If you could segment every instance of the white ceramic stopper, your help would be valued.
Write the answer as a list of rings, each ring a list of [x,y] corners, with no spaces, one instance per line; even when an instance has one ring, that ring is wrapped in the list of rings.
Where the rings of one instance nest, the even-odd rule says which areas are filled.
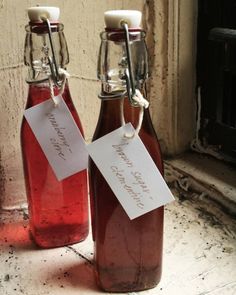
[[[28,8],[28,14],[30,21],[34,22],[41,21],[46,18],[50,21],[53,22],[57,22],[59,18],[60,13],[60,9],[57,7],[38,6],[36,7],[32,7]]]
[[[112,11],[107,11],[104,13],[104,17],[105,23],[107,28],[118,29],[122,28],[122,22],[126,22],[127,23],[129,28],[140,28],[141,18],[142,18],[142,14],[140,11],[134,10],[110,10]]]

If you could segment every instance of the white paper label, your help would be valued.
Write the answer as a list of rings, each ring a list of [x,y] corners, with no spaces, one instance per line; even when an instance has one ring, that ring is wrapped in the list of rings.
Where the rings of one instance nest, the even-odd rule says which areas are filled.
[[[140,138],[136,136],[133,138],[128,138],[123,135],[126,133],[133,134],[135,130],[132,125],[129,123],[124,126],[102,137],[88,145],[87,148],[89,154],[101,172],[116,196],[131,220],[174,200],[173,196],[159,171],[145,147]]]
[[[80,131],[75,122],[66,104],[61,96],[54,97],[58,103],[56,107],[54,103],[52,99],[51,99],[25,110],[24,115],[50,164],[56,176],[59,181],[87,168],[88,162],[88,154],[85,147],[85,143]]]

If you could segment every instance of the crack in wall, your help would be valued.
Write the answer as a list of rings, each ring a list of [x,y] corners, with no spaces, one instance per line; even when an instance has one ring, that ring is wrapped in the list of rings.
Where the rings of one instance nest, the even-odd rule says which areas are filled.
[[[6,177],[5,170],[3,166],[2,165],[2,160],[1,151],[0,154],[0,205],[2,206],[1,202],[3,201],[5,193],[5,189]]]
[[[0,67],[0,71],[3,71],[11,69],[15,69],[19,68],[24,67],[24,64],[23,63],[12,65]]]

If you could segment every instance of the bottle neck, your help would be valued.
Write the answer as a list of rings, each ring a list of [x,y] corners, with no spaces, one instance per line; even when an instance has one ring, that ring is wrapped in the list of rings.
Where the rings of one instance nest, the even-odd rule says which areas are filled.
[[[96,130],[93,139],[94,140],[120,127],[125,123],[131,122],[134,127],[138,126],[137,125],[139,120],[139,108],[131,106],[127,97],[123,97],[114,98],[108,95],[106,99],[101,99],[101,104],[99,117]],[[143,120],[145,121],[148,114],[148,110],[144,110],[144,116]]]
[[[109,31],[105,31],[101,33],[101,42],[98,60],[97,75],[102,84],[102,91],[108,94],[121,93],[127,90],[127,78],[133,76],[132,80],[135,88],[141,90],[145,81],[148,76],[148,61],[147,50],[145,40],[145,31],[139,30],[129,31],[129,59],[128,56],[124,31],[120,30],[113,30]],[[130,72],[131,67],[132,67],[132,71]]]
[[[49,29],[46,23],[30,23],[26,27],[26,37],[25,42],[24,61],[26,66],[28,66],[28,74],[27,83],[40,83],[44,82],[48,80],[50,76],[55,80],[55,74],[57,79],[60,85],[60,78],[58,74],[60,69],[65,69],[67,64],[69,63],[69,57],[68,50],[65,38],[63,31],[64,26],[59,23],[51,23]]]
[[[123,105],[122,104],[122,98],[115,98],[108,99],[110,98],[106,99],[102,99],[101,101],[101,105],[99,119],[104,127],[107,131],[113,130],[120,127],[122,124],[122,118],[121,114]]]

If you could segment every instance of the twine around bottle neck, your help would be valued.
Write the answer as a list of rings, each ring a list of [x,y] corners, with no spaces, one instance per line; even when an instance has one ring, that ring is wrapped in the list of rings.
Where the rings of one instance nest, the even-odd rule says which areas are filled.
[[[68,72],[65,70],[61,68],[59,68],[58,71],[59,74],[61,79],[61,84],[59,87],[56,83],[56,87],[59,88],[59,92],[58,92],[57,96],[62,96],[62,95],[64,92],[65,87],[67,80],[70,76]],[[53,100],[55,108],[56,107],[58,106],[58,102],[55,97],[54,92],[54,80],[52,76],[50,74],[48,78],[49,83],[50,95],[52,100]]]

